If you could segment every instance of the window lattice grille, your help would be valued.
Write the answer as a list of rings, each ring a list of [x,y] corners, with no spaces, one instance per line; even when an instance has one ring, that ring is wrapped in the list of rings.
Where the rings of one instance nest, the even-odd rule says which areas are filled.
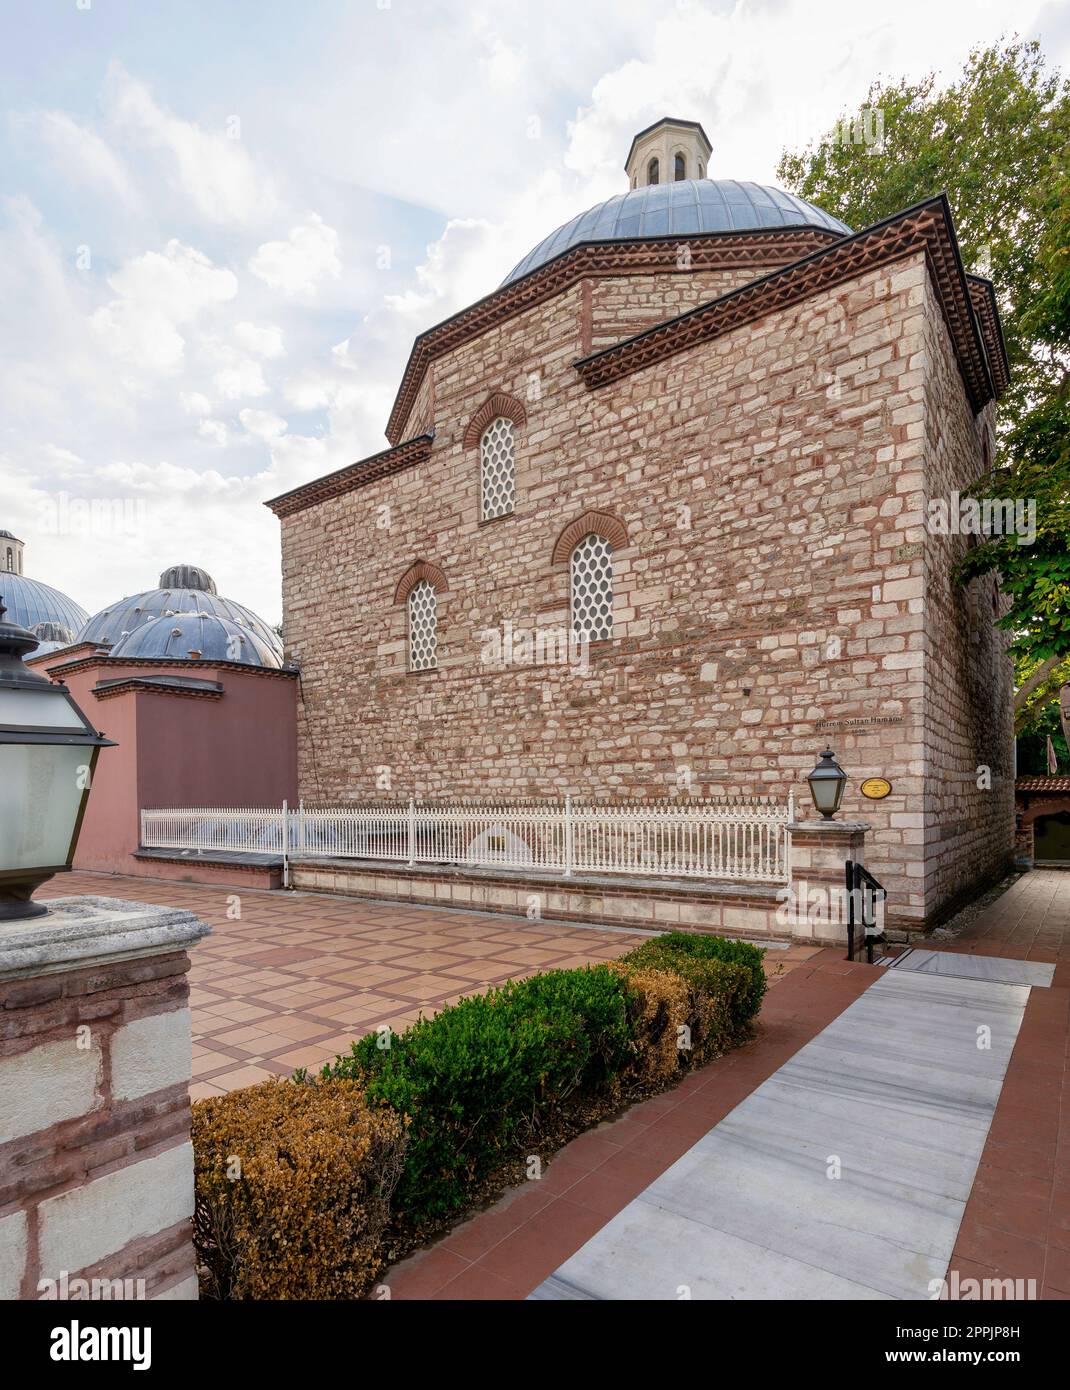
[[[499,416],[488,426],[481,439],[482,519],[491,519],[514,511],[515,491],[515,438],[513,421]]]
[[[408,598],[409,622],[409,668],[412,672],[437,668],[437,601],[434,587],[426,580],[421,580],[412,590]]]
[[[572,623],[574,632],[593,641],[606,639],[612,636],[613,618],[612,614],[613,594],[612,547],[604,538],[593,533],[586,536],[575,548],[571,558],[571,597]]]

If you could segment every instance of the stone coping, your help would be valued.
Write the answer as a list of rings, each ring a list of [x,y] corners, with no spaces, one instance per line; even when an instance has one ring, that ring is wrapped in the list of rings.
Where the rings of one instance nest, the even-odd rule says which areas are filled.
[[[181,850],[169,848],[140,848],[132,854],[135,859],[147,861],[157,860],[166,862],[229,865],[268,868],[283,868],[284,860],[282,854],[208,849]]]
[[[785,882],[771,880],[763,883],[729,880],[709,880],[689,878],[645,878],[639,875],[575,874],[567,876],[558,871],[524,867],[504,869],[484,865],[410,864],[405,861],[325,857],[291,856],[290,869],[342,871],[357,874],[388,874],[393,877],[416,879],[470,881],[510,885],[537,884],[565,891],[605,890],[626,891],[662,896],[677,895],[702,897],[731,895],[743,898],[752,898],[765,903],[775,899],[777,893],[788,886]]]
[[[189,910],[99,896],[75,896],[48,900],[48,915],[19,921],[0,922],[0,979],[46,975],[130,959],[185,950],[210,933],[211,927]]]
[[[838,834],[843,835],[866,834],[873,828],[869,822],[850,822],[820,819],[793,821],[788,826],[788,830],[793,834],[799,833],[806,834],[831,835]]]

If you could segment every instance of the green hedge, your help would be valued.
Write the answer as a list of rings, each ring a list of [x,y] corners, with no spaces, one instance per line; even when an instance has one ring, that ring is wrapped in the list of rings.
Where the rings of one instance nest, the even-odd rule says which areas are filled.
[[[388,1106],[409,1120],[405,1167],[394,1196],[394,1210],[413,1226],[449,1216],[469,1205],[482,1184],[508,1161],[537,1150],[540,1132],[560,1120],[566,1102],[605,1101],[670,1082],[674,1074],[736,1044],[745,1036],[766,989],[761,950],[746,943],[683,933],[670,933],[646,942],[612,965],[550,971],[460,1000],[398,1035],[370,1033],[320,1073],[324,1079],[359,1079],[371,1104]],[[690,1040],[673,1061],[664,1030],[686,1024]]]
[[[744,1029],[758,1013],[767,987],[767,982],[762,963],[766,951],[747,942],[710,935],[679,932],[671,932],[648,940],[622,958],[633,964],[672,970],[685,975],[697,962],[712,961],[743,967],[749,984],[741,990],[733,989],[733,1026]]]
[[[630,1043],[627,982],[604,966],[552,971],[463,999],[393,1037],[370,1034],[352,1046],[350,1055],[323,1069],[323,1077],[351,1077],[363,1081],[369,1101],[387,1104],[411,1119],[405,1168],[395,1196],[396,1207],[414,1221],[444,1216],[468,1204],[472,1188],[537,1136],[540,1117],[574,1095],[606,1093],[628,1059]]]

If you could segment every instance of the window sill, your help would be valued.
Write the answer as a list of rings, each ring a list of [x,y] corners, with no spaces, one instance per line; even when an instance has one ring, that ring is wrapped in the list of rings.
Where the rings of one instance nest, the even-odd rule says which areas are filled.
[[[478,524],[480,527],[493,525],[493,524],[513,518],[516,516],[515,506],[511,511],[503,513],[497,516],[488,518],[480,517]]]

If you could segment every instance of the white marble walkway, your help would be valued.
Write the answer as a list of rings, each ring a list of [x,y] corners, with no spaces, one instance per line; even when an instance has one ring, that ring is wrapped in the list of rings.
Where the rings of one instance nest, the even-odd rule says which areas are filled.
[[[989,977],[967,978],[914,968],[883,971],[880,979],[638,1196],[529,1296],[534,1299],[927,1299],[946,1271],[1032,983],[1007,983]],[[943,958],[977,965],[983,958],[947,954]]]
[[[1055,965],[1001,957],[911,948],[891,962],[892,968],[948,977],[954,977],[1010,984],[1050,987],[1055,971]]]

